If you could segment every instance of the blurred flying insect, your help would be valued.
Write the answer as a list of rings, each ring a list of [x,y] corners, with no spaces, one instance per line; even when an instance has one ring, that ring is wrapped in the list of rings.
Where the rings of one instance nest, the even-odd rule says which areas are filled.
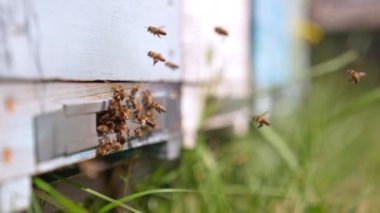
[[[269,112],[265,112],[259,115],[256,115],[252,116],[252,120],[256,122],[258,124],[259,124],[257,128],[261,128],[264,124],[265,125],[269,126],[270,124],[269,120],[264,116]]]
[[[228,31],[223,28],[219,26],[218,26],[214,28],[215,32],[220,35],[225,37],[228,36]]]
[[[160,38],[162,38],[159,36],[165,36],[168,34],[163,30],[164,26],[157,27],[153,26],[149,26],[148,28],[147,26],[147,31]]]
[[[160,62],[165,62],[165,58],[159,53],[153,51],[149,51],[147,55],[148,56],[152,58],[153,60],[153,64],[154,66],[157,62],[162,61]]]
[[[172,62],[169,62],[169,61],[165,63],[165,67],[166,66],[174,71],[175,70],[179,68],[180,67],[176,64]]]
[[[349,76],[350,77],[349,82],[353,81],[353,83],[357,84],[359,83],[361,78],[367,75],[365,74],[367,73],[362,72],[358,72],[351,69],[350,69],[346,71],[348,72],[347,73]]]

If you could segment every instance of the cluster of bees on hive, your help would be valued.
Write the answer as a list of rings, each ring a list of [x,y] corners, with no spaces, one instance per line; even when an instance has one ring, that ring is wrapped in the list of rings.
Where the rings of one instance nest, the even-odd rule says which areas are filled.
[[[99,144],[97,150],[97,156],[103,156],[115,152],[123,150],[123,144],[128,143],[131,137],[138,138],[142,138],[145,134],[154,130],[158,126],[158,122],[156,119],[156,113],[166,113],[166,108],[153,98],[150,90],[143,90],[138,97],[138,93],[140,89],[140,85],[135,85],[131,88],[127,90],[122,85],[112,85],[113,98],[109,102],[109,109],[104,112],[99,113],[97,117],[97,128],[96,128],[99,138]],[[138,124],[131,130],[131,123]],[[109,136],[113,133],[113,138]]]
[[[141,92],[141,97],[139,102],[137,94],[140,89],[140,85],[134,85],[131,89],[127,90],[120,85],[113,85],[111,88],[113,93],[113,97],[109,104],[109,109],[106,111],[99,114],[97,118],[97,128],[96,128],[99,138],[99,143],[96,154],[98,156],[104,156],[111,153],[123,150],[123,145],[129,142],[130,137],[141,138],[148,132],[150,132],[156,128],[158,124],[156,117],[156,113],[165,113],[166,109],[157,101],[153,97],[150,90],[145,90]],[[165,62],[165,66],[173,70],[180,68],[177,64],[166,60],[164,56],[161,53],[150,51],[146,55],[153,60],[153,66],[159,62]],[[147,31],[160,38],[167,35],[167,34],[162,27],[148,26]],[[228,32],[221,27],[215,27],[215,32],[223,37],[228,36]],[[139,125],[132,130],[131,131],[129,124],[131,122]],[[113,134],[113,138],[109,137]]]

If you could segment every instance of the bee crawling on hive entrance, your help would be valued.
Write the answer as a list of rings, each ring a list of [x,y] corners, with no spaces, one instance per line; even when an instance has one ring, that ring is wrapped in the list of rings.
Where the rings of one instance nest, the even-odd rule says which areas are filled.
[[[164,26],[157,27],[153,26],[149,26],[148,28],[147,26],[147,31],[160,38],[162,38],[159,36],[165,36],[168,34],[163,30]]]
[[[155,118],[155,112],[161,113],[166,112],[166,108],[156,101],[149,90],[141,91],[142,95],[138,94],[141,86],[139,84],[135,84],[131,88],[126,89],[120,85],[113,85],[111,88],[113,92],[112,100],[110,100],[108,109],[97,114],[97,124],[96,129],[99,139],[98,141],[97,156],[104,156],[114,152],[123,151],[124,143],[129,143],[131,128],[133,132],[132,136],[136,138],[142,138],[145,132],[150,132],[158,128],[158,122]]]
[[[148,56],[153,59],[153,65],[154,65],[159,62],[159,61],[164,62],[166,61],[164,57],[159,53],[153,51],[149,51],[147,54],[147,56]]]
[[[349,82],[351,82],[351,80],[354,84],[358,84],[360,81],[360,79],[364,77],[365,75],[366,77],[366,73],[362,72],[358,72],[351,69],[349,69],[348,71],[347,69],[347,74],[348,74],[350,78],[349,77]]]
[[[165,63],[165,67],[166,66],[172,70],[174,71],[180,67],[176,64],[172,62],[169,62],[169,61]]]
[[[260,128],[265,125],[268,126],[270,126],[270,122],[269,121],[265,116],[268,112],[265,112],[259,115],[256,115],[252,116],[252,120],[256,122],[258,124],[260,124],[256,127],[259,128]]]

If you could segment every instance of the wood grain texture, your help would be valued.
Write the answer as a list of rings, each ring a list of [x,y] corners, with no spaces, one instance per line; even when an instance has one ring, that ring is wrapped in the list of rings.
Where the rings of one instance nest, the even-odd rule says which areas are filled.
[[[105,1],[99,0],[59,0],[55,1],[43,0],[30,1],[22,0],[8,1],[0,0],[0,39],[4,45],[0,47],[0,77],[46,79],[95,80],[160,80],[175,81],[180,79],[180,71],[173,72],[161,63],[153,65],[153,61],[147,57],[147,52],[151,50],[159,52],[170,61],[180,64],[180,0],[159,0],[155,1],[145,0],[138,1],[126,0]],[[164,25],[168,36],[158,38],[147,32],[146,27],[151,25],[156,26]]]

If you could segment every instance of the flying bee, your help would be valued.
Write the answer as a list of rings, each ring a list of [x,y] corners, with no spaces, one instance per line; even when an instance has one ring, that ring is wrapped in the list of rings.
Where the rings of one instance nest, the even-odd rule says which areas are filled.
[[[157,62],[162,61],[160,62],[165,62],[165,58],[159,53],[151,51],[149,51],[147,55],[148,56],[152,58],[153,60],[153,64],[154,66]]]
[[[163,26],[159,27],[149,26],[148,28],[147,26],[147,31],[160,38],[160,36],[164,36],[168,34],[163,30],[164,27]]]
[[[98,125],[96,129],[99,135],[105,135],[109,133],[109,127],[106,125]]]
[[[166,112],[167,112],[166,108],[161,105],[161,104],[156,101],[154,101],[152,105],[152,106],[157,112],[161,114],[161,113]]]
[[[265,112],[259,115],[252,116],[252,120],[254,121],[258,124],[260,125],[256,128],[260,128],[264,125],[265,125],[269,126],[270,124],[269,120],[266,117],[265,119],[265,115],[269,112]]]
[[[353,83],[357,84],[359,83],[361,78],[367,75],[365,74],[367,73],[362,72],[358,72],[351,69],[350,69],[346,71],[348,72],[347,73],[349,76],[350,77],[349,82],[353,81]]]
[[[142,138],[143,136],[143,132],[141,128],[139,127],[137,127],[134,131],[134,136],[137,138]]]
[[[228,36],[228,34],[227,30],[226,30],[223,28],[218,26],[214,28],[215,32],[220,35],[223,36]]]
[[[180,67],[178,65],[172,62],[169,62],[169,61],[165,63],[166,66],[171,69],[174,70],[178,69]]]

